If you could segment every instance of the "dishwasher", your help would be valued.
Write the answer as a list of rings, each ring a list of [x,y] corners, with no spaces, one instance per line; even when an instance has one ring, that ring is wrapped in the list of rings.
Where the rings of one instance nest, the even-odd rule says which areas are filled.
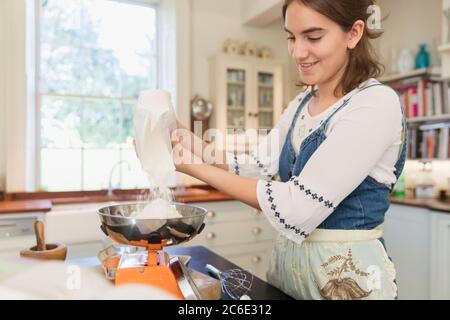
[[[19,255],[20,250],[31,247],[36,244],[34,229],[34,225],[35,221],[44,219],[44,213],[15,213],[11,214],[0,214],[0,254],[5,254],[13,252],[17,252]]]

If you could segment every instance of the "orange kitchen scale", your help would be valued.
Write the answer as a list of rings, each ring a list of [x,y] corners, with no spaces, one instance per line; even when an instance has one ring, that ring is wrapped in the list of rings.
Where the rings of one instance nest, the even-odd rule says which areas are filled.
[[[207,210],[199,207],[175,203],[174,205],[182,217],[166,219],[139,219],[133,218],[134,214],[141,211],[149,203],[132,203],[104,207],[98,210],[98,214],[102,223],[101,228],[105,234],[117,243],[133,247],[142,247],[147,250],[136,250],[136,252],[126,252],[108,261],[108,268],[115,268],[115,286],[130,284],[146,284],[164,290],[179,299],[197,300],[201,298],[199,291],[182,261],[177,257],[170,257],[163,249],[164,247],[179,244],[190,240],[202,231],[205,225],[204,220]]]

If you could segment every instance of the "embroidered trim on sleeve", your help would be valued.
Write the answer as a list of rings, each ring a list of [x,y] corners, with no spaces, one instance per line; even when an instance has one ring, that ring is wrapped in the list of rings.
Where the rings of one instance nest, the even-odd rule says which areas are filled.
[[[272,175],[268,173],[269,171],[268,167],[263,165],[259,159],[257,159],[252,153],[251,157],[257,164],[259,168],[261,171],[261,175],[265,177],[270,180],[273,178],[273,175]]]
[[[303,192],[308,196],[309,196],[314,200],[318,201],[319,203],[323,203],[324,206],[333,210],[335,212],[336,208],[332,202],[324,199],[324,197],[316,193],[314,193],[304,185],[299,182],[297,177],[292,177],[289,181],[291,182]]]
[[[310,235],[293,225],[291,225],[287,223],[285,218],[282,217],[280,212],[277,210],[277,206],[274,202],[276,198],[272,197],[273,189],[272,191],[273,182],[267,182],[266,187],[266,193],[268,197],[267,201],[271,204],[270,208],[274,215],[278,220],[280,224],[284,225],[284,229],[291,230],[295,231],[296,235],[298,235],[304,238],[306,238]]]
[[[240,175],[240,170],[238,162],[238,158],[237,155],[234,155],[234,172],[236,175]]]

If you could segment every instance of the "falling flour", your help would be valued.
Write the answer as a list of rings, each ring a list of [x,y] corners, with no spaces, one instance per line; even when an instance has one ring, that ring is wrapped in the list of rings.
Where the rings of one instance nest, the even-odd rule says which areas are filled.
[[[134,121],[136,150],[143,169],[155,184],[157,193],[159,197],[153,200],[140,211],[135,213],[133,217],[137,219],[161,219],[180,218],[182,216],[171,203],[172,196],[168,186],[169,180],[175,173],[175,168],[172,157],[172,148],[170,138],[170,130],[176,128],[176,118],[171,101],[171,96],[167,91],[159,90],[145,91],[140,94],[134,117]]]
[[[133,218],[138,219],[166,219],[179,218],[183,216],[177,211],[175,206],[171,204],[166,200],[161,198],[153,200],[140,211],[134,212]]]

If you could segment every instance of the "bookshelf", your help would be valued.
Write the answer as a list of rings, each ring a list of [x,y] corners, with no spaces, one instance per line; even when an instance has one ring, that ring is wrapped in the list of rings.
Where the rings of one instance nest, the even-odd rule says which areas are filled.
[[[402,104],[405,110],[408,126],[408,151],[407,155],[409,160],[431,161],[434,160],[450,160],[450,79],[442,79],[439,69],[433,68],[415,70],[406,74],[388,76],[379,79],[379,81],[393,88],[399,95]]]

